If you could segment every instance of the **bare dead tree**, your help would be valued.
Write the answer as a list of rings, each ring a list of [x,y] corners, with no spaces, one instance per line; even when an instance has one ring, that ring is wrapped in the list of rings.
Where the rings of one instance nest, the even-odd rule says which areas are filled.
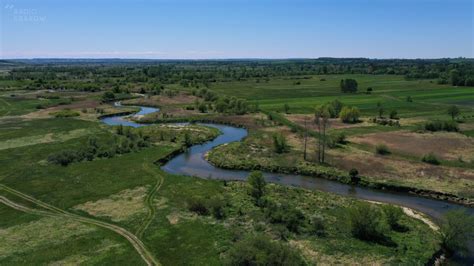
[[[315,122],[318,127],[318,139],[316,143],[317,145],[316,149],[317,155],[316,155],[318,163],[319,162],[321,162],[321,144],[322,146],[321,139],[321,119],[320,112],[319,108],[317,108],[315,114]]]
[[[320,163],[324,163],[325,161],[325,148],[327,144],[327,137],[326,133],[329,126],[329,119],[330,115],[326,108],[322,107],[317,107],[315,113],[315,122],[318,126],[318,148],[317,146],[318,153],[317,155],[319,164]]]
[[[307,158],[307,145],[308,135],[308,131],[307,126],[308,118],[306,115],[304,118],[304,159],[306,162]]]

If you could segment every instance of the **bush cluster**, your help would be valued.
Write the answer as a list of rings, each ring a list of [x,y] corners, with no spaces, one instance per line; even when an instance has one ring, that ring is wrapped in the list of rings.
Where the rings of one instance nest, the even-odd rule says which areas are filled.
[[[439,131],[457,132],[459,131],[459,127],[456,121],[439,121],[437,120],[435,121],[428,122],[424,125],[424,129],[428,131],[434,132]]]
[[[283,265],[306,265],[304,260],[297,251],[290,247],[289,245],[270,240],[269,238],[263,235],[258,235],[254,236],[250,235],[234,244],[227,254],[225,264],[228,265],[276,265],[274,266]]]
[[[273,135],[273,139],[274,147],[276,153],[283,153],[288,152],[290,148],[288,144],[284,135],[277,133]]]
[[[340,87],[342,92],[345,93],[353,93],[357,92],[358,86],[358,84],[356,80],[352,79],[342,79],[340,82]]]
[[[281,224],[285,226],[289,231],[296,233],[300,232],[301,228],[305,225],[305,217],[303,213],[298,209],[285,203],[276,203],[272,201],[268,200],[265,203],[265,207],[264,211],[270,223],[277,224]]]
[[[80,113],[69,109],[60,110],[60,111],[49,113],[52,115],[56,117],[57,118],[62,118],[75,117],[80,116]]]
[[[385,229],[383,225],[383,219],[382,214],[379,209],[367,204],[360,203],[349,209],[349,219],[351,227],[351,232],[353,236],[359,239],[367,241],[372,241],[377,242],[384,239],[384,233]]]
[[[405,232],[409,229],[400,223],[403,215],[402,209],[396,206],[390,205],[384,205],[380,207],[365,203],[358,203],[350,208],[348,212],[351,232],[354,237],[361,240],[375,242],[387,245],[394,245],[390,238],[385,235],[390,230],[401,232]]]
[[[397,119],[393,119],[381,118],[374,117],[373,119],[372,117],[372,122],[380,125],[387,126],[391,126],[400,127],[400,122],[398,121],[398,117]]]
[[[391,153],[388,147],[384,144],[377,144],[375,150],[376,148],[376,154],[383,155],[387,155]]]
[[[75,150],[65,150],[55,153],[49,155],[47,159],[50,163],[66,166],[74,162],[80,162],[86,160],[91,161],[95,158],[111,158],[119,154],[126,154],[150,146],[149,138],[140,134],[141,131],[137,134],[131,131],[127,128],[125,131],[121,131],[121,134],[116,135],[113,139],[113,143],[99,143],[97,138],[89,138],[87,145],[81,149]]]
[[[215,196],[210,198],[194,197],[189,198],[187,201],[188,210],[197,214],[200,215],[206,216],[210,214],[217,219],[221,219],[225,218],[225,209],[228,204],[227,200],[221,196]]]
[[[429,164],[438,165],[442,163],[439,160],[433,153],[431,153],[424,155],[422,158],[422,162],[429,163]]]
[[[341,111],[339,116],[340,116],[341,121],[345,123],[355,123],[359,122],[360,112],[358,108],[356,107],[354,107],[344,106]]]
[[[192,91],[192,94],[203,99],[203,102],[196,101],[196,109],[203,113],[208,111],[212,109],[219,113],[227,113],[241,115],[249,112],[248,104],[246,100],[233,97],[220,97],[214,92],[205,88],[200,89]]]

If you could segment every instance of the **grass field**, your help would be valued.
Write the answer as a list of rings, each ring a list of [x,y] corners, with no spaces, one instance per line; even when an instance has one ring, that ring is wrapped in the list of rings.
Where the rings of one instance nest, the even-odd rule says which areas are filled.
[[[81,217],[115,225],[137,235],[158,261],[164,265],[186,264],[191,261],[197,265],[220,265],[229,250],[240,237],[265,231],[275,239],[279,227],[267,222],[266,215],[255,206],[247,192],[247,185],[242,183],[227,183],[183,176],[174,176],[162,172],[154,162],[181,147],[178,143],[172,143],[155,138],[153,146],[111,158],[73,163],[67,167],[49,164],[46,160],[49,154],[66,149],[76,149],[85,145],[91,135],[104,142],[112,138],[112,130],[96,121],[67,118],[30,119],[10,118],[2,120],[0,138],[3,148],[0,154],[0,184],[20,192],[42,202]],[[131,244],[123,237],[108,229],[71,219],[22,212],[0,204],[0,239],[4,244],[0,249],[0,264],[91,264],[98,265],[145,264]],[[396,243],[396,248],[379,244],[369,243],[352,238],[345,222],[346,209],[353,204],[354,200],[325,193],[271,185],[268,192],[272,199],[278,201],[282,199],[300,209],[308,217],[315,213],[320,213],[329,221],[342,221],[328,225],[326,237],[320,239],[310,234],[289,233],[287,241],[280,240],[300,252],[308,263],[348,263],[354,255],[360,258],[360,262],[419,264],[427,261],[438,247],[437,235],[426,224],[404,215],[401,222],[410,229],[407,233],[389,232],[388,237]],[[205,198],[223,197],[227,203],[224,219],[217,219],[210,215],[206,216],[197,215],[188,209],[189,200],[196,197]],[[36,204],[6,190],[0,189],[0,196],[31,209],[46,210]],[[155,131],[150,126],[146,132],[152,133],[167,129],[161,126]],[[170,130],[185,130],[179,127]],[[216,135],[212,131],[208,137]]]
[[[245,98],[254,103],[258,103],[263,110],[282,111],[285,103],[289,104],[291,113],[313,113],[314,106],[338,99],[346,104],[359,107],[364,115],[375,115],[377,102],[381,102],[387,111],[396,109],[401,117],[435,117],[444,115],[443,111],[447,105],[454,104],[460,105],[467,115],[474,115],[474,87],[455,87],[444,85],[438,85],[434,80],[405,80],[402,76],[386,75],[328,75],[324,76],[312,76],[308,79],[275,78],[267,82],[251,80],[236,82],[217,83],[210,88],[224,95],[235,96]],[[359,84],[359,92],[353,95],[340,93],[339,81],[346,78],[352,78],[357,80]],[[365,94],[367,87],[372,87],[374,91],[370,94]],[[408,95],[412,98],[413,102],[406,102]],[[301,85],[295,85],[295,81],[300,81]]]
[[[46,99],[38,94],[49,96],[47,92],[5,90],[0,97],[0,203],[0,243],[0,261],[1,265],[40,264],[144,265],[146,260],[155,260],[164,265],[222,265],[234,246],[247,236],[262,234],[298,252],[308,264],[385,264],[424,265],[439,248],[439,235],[426,224],[405,214],[400,221],[406,231],[385,230],[389,244],[363,241],[352,236],[348,213],[359,200],[326,193],[273,185],[267,185],[266,200],[280,206],[287,205],[303,214],[301,232],[289,231],[285,226],[271,221],[267,209],[256,206],[248,192],[249,184],[200,179],[195,177],[171,175],[163,172],[155,162],[184,148],[184,142],[201,143],[218,135],[217,130],[196,126],[179,126],[155,125],[133,131],[147,139],[151,145],[109,157],[97,157],[63,166],[49,162],[47,157],[62,151],[79,151],[90,144],[90,138],[111,147],[120,139],[118,130],[103,124],[97,118],[101,115],[136,110],[132,107],[117,108],[100,101],[102,93],[58,92],[58,98]],[[462,197],[467,201],[474,199],[474,141],[474,88],[439,85],[433,80],[406,80],[400,75],[322,75],[303,77],[275,77],[267,81],[263,79],[211,83],[209,89],[220,95],[233,96],[247,99],[250,104],[258,104],[262,112],[235,115],[212,112],[201,113],[192,106],[203,99],[189,93],[191,89],[174,83],[166,88],[180,90],[175,96],[156,95],[128,100],[124,104],[140,104],[159,107],[162,112],[147,116],[148,121],[167,119],[198,120],[202,119],[245,126],[250,134],[244,141],[216,148],[208,157],[213,163],[227,168],[258,169],[280,172],[294,171],[317,176],[334,175],[347,182],[349,169],[357,168],[364,181],[373,184],[390,184],[451,194]],[[308,159],[303,159],[303,120],[312,121],[315,106],[335,100],[361,108],[361,123],[347,124],[332,118],[328,132],[331,138],[344,132],[346,140],[327,149],[327,165],[316,164],[317,125],[310,124]],[[458,133],[429,133],[421,130],[425,122],[436,119],[448,120],[447,107],[457,105],[461,111]],[[377,102],[382,104],[386,115],[392,110],[398,111],[400,127],[378,125],[369,119],[377,114]],[[195,201],[223,203],[223,217],[214,216],[212,204],[207,215],[198,214],[190,208]],[[325,237],[317,236],[309,230],[309,217],[321,215],[327,227]],[[359,84],[359,92],[355,94],[342,94],[338,85],[342,78],[355,78]],[[283,134],[289,146],[288,152],[275,153],[273,134]],[[429,151],[439,157],[440,165],[422,163],[421,158]],[[67,108],[80,115],[72,118],[55,118],[53,114]],[[375,153],[375,147],[381,143],[387,145],[391,152],[383,156]],[[0,88],[19,87],[25,84],[2,82]],[[289,104],[289,114],[283,114],[283,104]],[[368,87],[374,88],[371,94],[364,93]],[[139,88],[140,84],[128,84],[133,89]]]

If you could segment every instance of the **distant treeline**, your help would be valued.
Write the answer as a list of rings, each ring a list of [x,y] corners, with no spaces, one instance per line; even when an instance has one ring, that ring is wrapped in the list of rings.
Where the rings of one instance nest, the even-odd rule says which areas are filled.
[[[450,84],[458,86],[474,86],[474,60],[461,58],[457,59],[396,59],[334,58],[321,58],[317,59],[267,60],[133,60],[94,60],[82,60],[77,62],[73,60],[41,61],[21,61],[24,67],[18,67],[11,70],[8,75],[0,77],[5,80],[25,80],[34,81],[29,85],[31,89],[39,87],[71,89],[91,91],[100,90],[104,85],[113,86],[130,83],[157,84],[179,84],[185,87],[207,87],[214,82],[224,82],[256,79],[260,82],[267,82],[271,77],[340,74],[388,74],[403,75],[408,79],[437,79],[439,84]]]

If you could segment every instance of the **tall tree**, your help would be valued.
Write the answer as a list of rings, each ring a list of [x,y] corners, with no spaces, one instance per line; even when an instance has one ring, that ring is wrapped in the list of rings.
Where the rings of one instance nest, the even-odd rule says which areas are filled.
[[[356,80],[352,79],[343,79],[342,81],[341,79],[340,85],[341,91],[345,93],[353,93],[357,92],[358,84]]]
[[[379,116],[379,118],[382,118],[383,117],[384,109],[381,103],[382,102],[377,102],[377,108]]]
[[[447,113],[452,117],[452,121],[453,120],[458,116],[460,115],[460,111],[458,107],[455,105],[451,105],[448,109]]]
[[[306,115],[304,118],[304,159],[306,162],[307,158],[307,146],[308,134],[308,130],[307,126],[308,118]]]
[[[474,216],[470,215],[466,212],[461,210],[453,210],[455,211],[450,211],[445,214],[440,224],[441,246],[448,255],[452,255],[455,251],[461,254],[459,255],[464,255],[468,253],[469,242],[474,236]]]
[[[261,198],[264,194],[265,190],[266,182],[261,171],[254,171],[252,172],[251,172],[248,178],[248,182],[250,186],[250,190],[249,193],[255,200],[257,204],[258,205]]]
[[[318,153],[317,158],[318,156],[318,162],[323,163],[325,162],[325,148],[327,144],[327,138],[326,134],[327,130],[329,127],[329,122],[330,114],[326,106],[321,106],[316,108],[315,113],[315,123],[317,124],[318,128],[318,145],[317,149]]]

